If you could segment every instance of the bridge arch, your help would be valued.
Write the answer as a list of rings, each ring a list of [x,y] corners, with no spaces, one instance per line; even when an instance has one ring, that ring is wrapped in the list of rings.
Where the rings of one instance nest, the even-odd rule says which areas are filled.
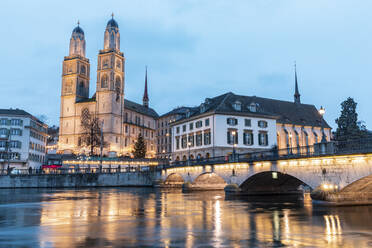
[[[360,193],[367,192],[372,192],[372,174],[361,178],[360,179],[353,182],[340,190],[340,193],[349,193],[356,192]]]
[[[181,175],[176,173],[170,173],[172,174],[168,175],[164,182],[165,185],[182,185],[185,181]]]
[[[195,179],[193,183],[196,184],[208,184],[213,185],[211,184],[217,185],[222,184],[226,184],[226,182],[222,177],[217,174],[213,172],[206,172],[201,174],[196,178]]]
[[[239,185],[240,189],[241,189],[242,193],[251,194],[278,194],[276,193],[285,194],[289,194],[302,193],[302,189],[305,187],[312,188],[301,180],[294,176],[276,171],[263,171],[265,172],[260,172],[253,175],[249,177]]]

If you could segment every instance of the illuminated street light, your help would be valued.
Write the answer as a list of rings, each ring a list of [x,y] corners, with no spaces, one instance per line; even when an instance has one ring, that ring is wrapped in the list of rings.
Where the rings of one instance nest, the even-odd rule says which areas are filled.
[[[323,122],[323,117],[325,113],[325,108],[324,108],[321,106],[319,110],[319,113],[321,117],[321,122],[322,136],[321,143],[325,143],[327,142],[324,131]]]

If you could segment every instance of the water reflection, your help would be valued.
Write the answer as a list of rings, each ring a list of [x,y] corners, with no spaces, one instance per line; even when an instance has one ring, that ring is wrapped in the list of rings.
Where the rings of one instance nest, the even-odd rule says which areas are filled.
[[[313,206],[306,195],[302,199],[285,197],[273,198],[264,198],[226,199],[223,192],[186,193],[176,190],[160,190],[133,188],[127,189],[116,188],[110,189],[64,190],[0,190],[0,247],[20,247],[24,246],[45,247],[136,247],[140,246],[157,247],[201,247],[205,246],[222,247],[304,247],[366,247],[372,244],[372,207],[333,208]]]

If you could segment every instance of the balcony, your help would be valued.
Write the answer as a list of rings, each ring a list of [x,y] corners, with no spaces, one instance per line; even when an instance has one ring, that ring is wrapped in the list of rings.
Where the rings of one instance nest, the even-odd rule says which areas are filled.
[[[0,153],[2,151],[6,151],[6,148],[4,147],[0,147]]]

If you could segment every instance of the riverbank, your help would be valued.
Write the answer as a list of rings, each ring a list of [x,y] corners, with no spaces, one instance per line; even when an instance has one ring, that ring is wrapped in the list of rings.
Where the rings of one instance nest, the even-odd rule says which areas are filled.
[[[128,186],[149,187],[153,186],[153,172],[127,172],[123,173],[86,173],[64,174],[44,174],[4,175],[0,176],[0,188],[73,188],[96,187],[115,187]]]

